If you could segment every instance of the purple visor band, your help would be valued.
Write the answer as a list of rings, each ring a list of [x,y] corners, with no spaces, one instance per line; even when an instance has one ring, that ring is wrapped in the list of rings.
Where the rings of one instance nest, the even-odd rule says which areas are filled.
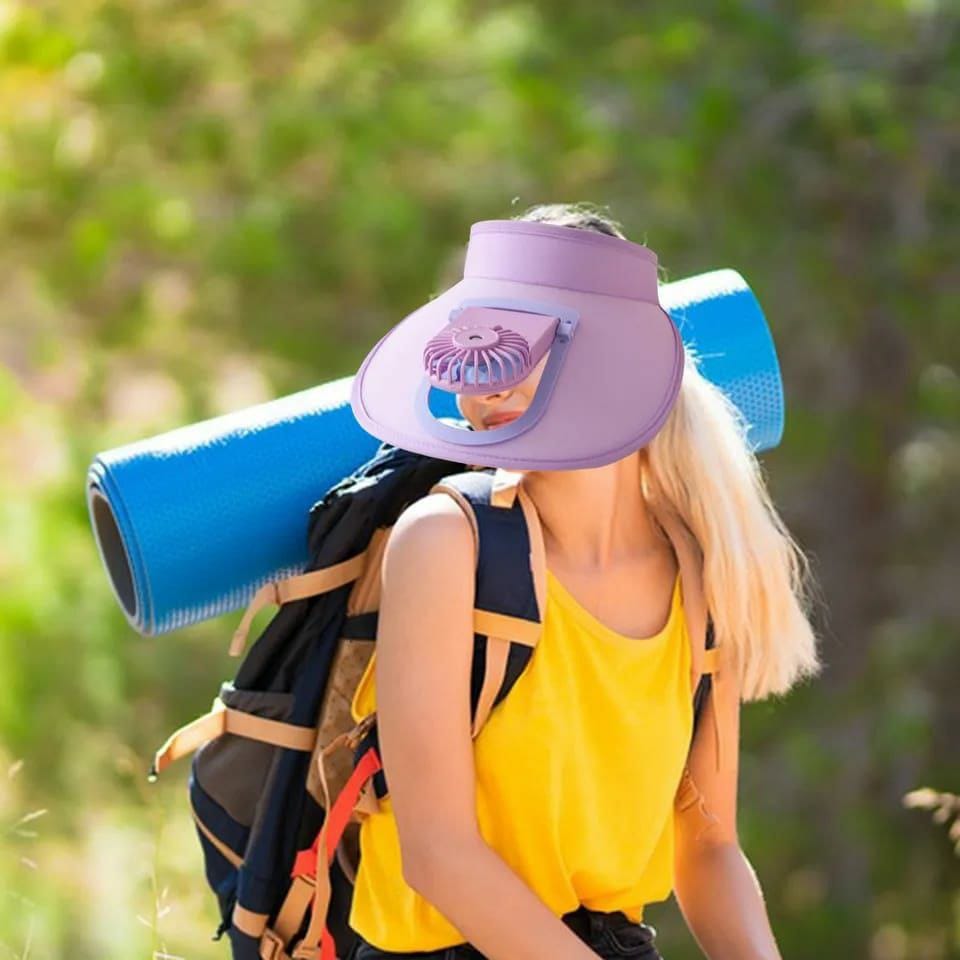
[[[568,229],[559,237],[555,227],[532,222],[489,220],[472,224],[464,269],[464,278],[512,281],[605,295],[626,299],[658,303],[657,256],[651,249],[623,239],[589,231]]]

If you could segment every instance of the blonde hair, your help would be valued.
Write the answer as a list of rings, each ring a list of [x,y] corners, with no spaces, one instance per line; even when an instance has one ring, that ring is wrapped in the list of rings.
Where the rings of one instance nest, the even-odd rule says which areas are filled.
[[[664,500],[678,512],[696,538],[704,556],[704,588],[718,643],[729,643],[737,654],[742,698],[750,701],[785,692],[798,680],[819,671],[815,635],[807,616],[809,563],[782,521],[767,491],[759,461],[746,442],[746,425],[738,409],[722,390],[699,373],[696,355],[686,347],[684,373],[678,397],[663,427],[648,444],[642,475],[645,496]]]
[[[663,427],[646,446],[641,462],[641,482],[645,498],[665,503],[682,517],[703,551],[704,588],[718,644],[729,644],[738,665],[742,700],[750,701],[784,693],[800,680],[819,672],[816,637],[808,617],[813,581],[808,560],[787,529],[767,491],[759,461],[747,441],[747,423],[727,394],[700,373],[696,351],[685,346],[684,372],[678,397]],[[597,230],[627,239],[614,221],[588,203],[539,205],[517,218]]]

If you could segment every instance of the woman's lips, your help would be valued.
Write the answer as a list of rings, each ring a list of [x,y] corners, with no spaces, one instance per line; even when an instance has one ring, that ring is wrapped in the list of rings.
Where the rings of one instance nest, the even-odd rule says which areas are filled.
[[[521,415],[522,411],[517,411],[508,413],[499,413],[493,414],[483,420],[484,426],[488,428],[502,424],[516,419]]]

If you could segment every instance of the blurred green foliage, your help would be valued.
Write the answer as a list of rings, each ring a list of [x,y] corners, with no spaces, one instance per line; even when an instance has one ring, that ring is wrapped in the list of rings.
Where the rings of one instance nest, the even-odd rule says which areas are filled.
[[[824,594],[817,612],[825,674],[782,700],[745,707],[740,821],[743,845],[758,872],[784,956],[928,960],[960,956],[960,870],[942,830],[900,800],[913,787],[958,790],[958,565],[960,222],[960,10],[942,0],[666,3],[347,2],[0,1],[0,519],[0,950],[13,957],[226,957],[227,943],[209,943],[217,922],[185,800],[185,766],[152,787],[144,782],[149,757],[170,729],[201,712],[235,665],[224,653],[235,615],[152,640],[133,635],[112,596],[89,529],[83,492],[86,466],[97,451],[353,372],[377,336],[455,278],[470,223],[548,201],[592,199],[655,249],[673,279],[727,265],[742,271],[766,308],[781,359],[789,404],[785,438],[763,461],[775,501],[813,561]],[[648,909],[670,960],[699,955],[672,902]]]

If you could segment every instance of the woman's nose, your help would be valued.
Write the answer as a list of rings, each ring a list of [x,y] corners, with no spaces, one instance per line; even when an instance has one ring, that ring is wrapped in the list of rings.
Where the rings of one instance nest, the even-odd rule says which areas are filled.
[[[509,397],[512,393],[512,389],[508,388],[501,389],[502,390],[486,394],[482,394],[478,395],[478,399],[485,403],[495,402],[499,402]]]

